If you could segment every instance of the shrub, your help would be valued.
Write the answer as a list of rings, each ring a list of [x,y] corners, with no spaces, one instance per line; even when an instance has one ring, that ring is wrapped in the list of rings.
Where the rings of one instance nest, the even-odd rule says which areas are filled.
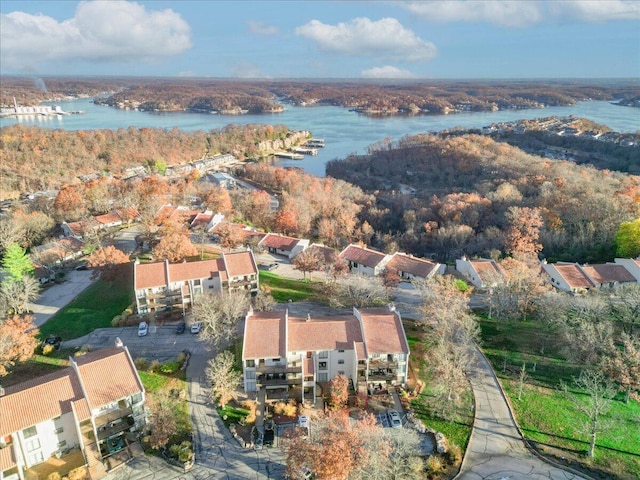
[[[274,408],[274,413],[278,415],[290,416],[294,416],[297,410],[296,408],[295,399],[288,402],[290,403],[281,402],[277,402]]]
[[[423,458],[418,456],[411,456],[408,460],[408,466],[412,473],[414,473],[419,478],[419,474],[423,472],[425,466]]]
[[[149,363],[147,359],[143,357],[140,357],[135,359],[134,363],[136,367],[136,369],[140,371],[144,371],[148,370],[149,366]]]
[[[456,444],[452,443],[449,447],[447,454],[448,461],[451,465],[455,466],[459,465],[463,457],[461,448]]]
[[[74,353],[74,357],[78,357],[83,355],[91,351],[89,346],[85,345],[86,346],[80,347],[82,348]]]
[[[46,478],[46,480],[61,480],[61,475],[57,472],[51,472]]]
[[[456,287],[459,291],[464,292],[468,290],[469,289],[469,285],[463,280],[461,279],[455,279],[453,282]]]
[[[244,400],[241,405],[241,406],[249,411],[246,418],[246,423],[250,424],[255,422],[256,418],[257,406],[256,402],[252,400]]]
[[[184,441],[179,444],[170,445],[169,452],[172,457],[177,458],[181,462],[186,462],[190,460],[193,456],[192,445],[190,441]]]
[[[426,461],[426,470],[429,475],[433,475],[437,474],[442,471],[443,467],[443,463],[441,457],[431,455]]]
[[[161,365],[159,361],[157,360],[153,360],[149,365],[149,372],[157,372],[159,369]]]
[[[179,365],[178,361],[173,360],[165,363],[160,366],[160,372],[167,374],[172,374],[176,372],[180,367],[180,363]]]
[[[179,364],[181,368],[186,359],[186,354],[183,352],[182,352],[178,354],[177,359],[177,361]]]
[[[87,478],[88,476],[88,472],[86,468],[87,467],[79,467],[69,472],[68,476],[70,480],[83,480]]]
[[[44,356],[48,356],[49,355],[55,351],[55,346],[50,344],[45,344],[42,348],[42,353]]]
[[[121,321],[122,319],[121,315],[118,315],[114,316],[111,322],[111,326],[113,327],[117,327],[121,325]]]
[[[358,393],[355,398],[355,402],[354,403],[355,407],[360,408],[367,408],[368,402],[369,399],[367,394],[362,393]]]

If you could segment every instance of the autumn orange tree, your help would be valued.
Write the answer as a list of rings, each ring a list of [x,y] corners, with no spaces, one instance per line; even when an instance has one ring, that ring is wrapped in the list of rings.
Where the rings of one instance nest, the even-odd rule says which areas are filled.
[[[522,207],[511,206],[507,211],[506,216],[509,223],[506,236],[505,247],[506,253],[515,255],[534,256],[542,250],[542,245],[539,241],[540,235],[540,231],[544,224],[540,210],[536,208]]]
[[[34,324],[34,318],[31,316],[26,316],[12,315],[5,319],[0,321],[0,329],[2,333],[0,336],[0,377],[7,375],[16,362],[22,362],[31,358],[38,343],[36,336],[38,331]]]
[[[291,262],[294,268],[295,269],[301,271],[305,280],[307,273],[311,274],[312,272],[320,270],[322,266],[322,258],[319,252],[314,249],[306,249],[293,257]]]
[[[124,271],[124,266],[130,263],[130,257],[114,246],[108,246],[95,251],[87,258],[87,266],[94,269],[94,272],[105,280],[112,281],[123,277]]]
[[[330,408],[333,410],[338,410],[345,407],[348,401],[349,385],[349,381],[345,375],[339,374],[334,377],[329,383],[329,398]]]
[[[392,441],[384,435],[382,427],[377,423],[375,417],[368,413],[363,413],[360,419],[352,420],[345,411],[330,413],[326,416],[314,420],[309,438],[304,438],[300,432],[290,432],[282,442],[288,474],[294,476],[306,468],[311,469],[317,478],[344,480],[354,475],[359,478],[391,478],[385,469],[388,465],[393,449]],[[383,477],[374,477],[377,470]],[[365,472],[369,472],[368,477],[360,477]]]
[[[165,236],[160,241],[153,249],[152,253],[156,259],[165,259],[171,262],[178,262],[187,258],[198,255],[198,250],[191,242],[187,234],[175,232]]]

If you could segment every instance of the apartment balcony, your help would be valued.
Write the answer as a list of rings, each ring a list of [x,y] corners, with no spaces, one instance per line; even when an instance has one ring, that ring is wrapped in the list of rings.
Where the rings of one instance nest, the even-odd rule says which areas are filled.
[[[375,370],[370,370],[366,377],[368,381],[392,381],[396,380],[398,375],[397,370],[393,369],[377,369]]]
[[[282,374],[291,373],[302,373],[302,366],[292,365],[282,365],[270,366],[261,365],[257,365],[255,368],[257,374],[277,374],[284,373]]]
[[[121,406],[122,407],[110,411],[102,415],[96,417],[95,420],[96,428],[99,428],[103,426],[113,422],[119,419],[131,416],[133,412],[131,407],[127,407]]]
[[[390,369],[398,369],[398,361],[392,360],[391,361],[385,360],[369,360],[369,370]]]
[[[98,428],[98,439],[102,440],[116,434],[121,432],[130,430],[135,424],[135,422],[132,416],[127,417],[118,419],[111,423]]]
[[[263,387],[272,386],[280,386],[301,385],[303,380],[301,376],[297,377],[288,377],[284,375],[274,374],[276,375],[265,375],[256,377],[256,382],[257,386],[265,386]]]

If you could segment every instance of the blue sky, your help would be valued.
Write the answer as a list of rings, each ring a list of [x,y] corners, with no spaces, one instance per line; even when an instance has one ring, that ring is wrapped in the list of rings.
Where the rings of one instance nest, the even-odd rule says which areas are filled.
[[[58,1],[2,0],[0,4],[0,74],[179,76],[253,78],[539,78],[640,77],[640,0],[513,0],[345,1],[205,1]]]

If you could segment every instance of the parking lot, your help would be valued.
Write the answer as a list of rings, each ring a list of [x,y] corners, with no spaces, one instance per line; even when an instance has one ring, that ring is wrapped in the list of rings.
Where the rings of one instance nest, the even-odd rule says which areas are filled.
[[[156,360],[163,362],[175,358],[181,351],[188,350],[193,353],[204,353],[210,351],[210,346],[200,339],[199,335],[192,334],[187,331],[181,334],[176,334],[176,326],[158,326],[150,325],[146,336],[138,336],[138,327],[134,326],[130,327],[105,328],[94,330],[91,334],[77,339],[62,342],[62,348],[78,348],[87,347],[92,350],[114,345],[117,337],[121,339],[123,343],[127,347],[134,358],[143,357],[149,360]]]

